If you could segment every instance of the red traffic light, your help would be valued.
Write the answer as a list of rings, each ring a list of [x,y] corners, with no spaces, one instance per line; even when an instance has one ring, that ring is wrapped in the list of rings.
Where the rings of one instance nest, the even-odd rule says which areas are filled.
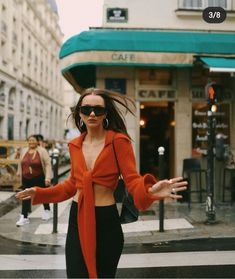
[[[213,87],[214,86],[209,86],[208,89],[208,98],[211,100],[213,100],[215,96],[215,91]]]
[[[206,97],[209,104],[212,105],[222,100],[222,86],[215,83],[216,82],[211,82],[206,85],[205,90]]]

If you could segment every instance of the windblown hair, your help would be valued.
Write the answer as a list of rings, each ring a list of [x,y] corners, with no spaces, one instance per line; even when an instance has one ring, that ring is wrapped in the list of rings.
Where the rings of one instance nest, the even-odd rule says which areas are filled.
[[[83,98],[89,95],[95,95],[100,96],[104,99],[105,107],[107,111],[107,116],[109,124],[105,129],[110,129],[115,131],[120,132],[126,135],[130,138],[127,132],[124,115],[125,112],[125,116],[129,111],[133,115],[135,115],[133,109],[135,109],[135,102],[130,98],[126,96],[116,92],[110,90],[93,88],[88,88],[82,92],[77,104],[72,110],[72,116],[75,122],[76,127],[78,128],[81,133],[87,130],[85,125],[80,126],[80,107],[82,103]],[[117,104],[119,104],[124,110],[124,114],[122,111]],[[129,107],[132,106],[132,108]]]

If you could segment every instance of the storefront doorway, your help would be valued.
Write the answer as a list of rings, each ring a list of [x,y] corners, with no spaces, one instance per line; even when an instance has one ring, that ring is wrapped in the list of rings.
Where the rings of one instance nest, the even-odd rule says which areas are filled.
[[[172,177],[174,173],[174,128],[175,124],[174,117],[174,102],[160,101],[162,102],[144,102],[140,103],[140,174],[151,173],[158,177],[159,175],[158,149],[161,145],[165,148],[164,161],[164,176],[167,178]]]

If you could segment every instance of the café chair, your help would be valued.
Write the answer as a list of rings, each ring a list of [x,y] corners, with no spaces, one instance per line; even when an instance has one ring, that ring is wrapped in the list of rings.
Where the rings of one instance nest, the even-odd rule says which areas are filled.
[[[195,158],[185,158],[187,159],[183,159],[183,164],[182,177],[186,180],[188,181],[187,192],[188,204],[188,208],[191,209],[191,194],[193,193],[197,193],[199,198],[199,201],[201,204],[202,200],[202,196],[203,192],[206,192],[206,184],[205,187],[202,186],[203,182],[203,176],[205,182],[203,183],[206,183],[207,176],[206,169],[202,169],[201,166],[199,159]]]
[[[230,192],[230,202],[231,206],[233,204],[233,200],[235,195],[235,181],[235,165],[231,165],[233,166],[227,166],[224,168],[223,175],[222,192],[222,201],[225,202],[225,193],[226,191]]]

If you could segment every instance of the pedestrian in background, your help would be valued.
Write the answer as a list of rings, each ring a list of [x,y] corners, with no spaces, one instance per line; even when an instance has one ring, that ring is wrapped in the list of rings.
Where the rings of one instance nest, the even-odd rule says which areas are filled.
[[[16,197],[20,199],[32,199],[34,204],[45,202],[60,202],[73,197],[70,213],[66,245],[66,268],[68,278],[114,278],[122,251],[124,239],[118,213],[113,194],[116,187],[119,175],[118,167],[115,158],[113,147],[115,145],[118,163],[128,191],[132,194],[136,207],[141,210],[147,209],[154,201],[169,198],[177,199],[182,197],[176,193],[186,189],[186,183],[179,177],[168,180],[157,181],[153,175],[147,174],[142,176],[137,173],[135,159],[131,141],[126,128],[121,112],[115,104],[118,104],[128,111],[132,113],[128,102],[134,102],[126,96],[106,90],[91,88],[84,91],[73,111],[74,122],[82,135],[70,141],[69,147],[71,162],[71,173],[68,179],[50,188],[45,189],[34,187],[18,193]]]
[[[20,161],[18,167],[18,174],[21,178],[21,184],[24,190],[32,187],[36,185],[40,187],[47,187],[50,185],[52,172],[51,165],[51,160],[49,155],[46,149],[40,146],[36,135],[32,135],[27,139],[28,143],[28,147],[23,149],[20,154]],[[21,214],[19,219],[16,223],[16,226],[22,226],[29,223],[28,215],[31,210],[31,200],[22,200],[22,209]],[[42,216],[42,220],[49,220],[51,217],[50,207],[49,203],[44,203],[44,210]]]
[[[42,148],[46,148],[46,141],[45,143],[44,138],[42,134],[38,134],[34,135],[36,136],[39,146],[44,147]]]

